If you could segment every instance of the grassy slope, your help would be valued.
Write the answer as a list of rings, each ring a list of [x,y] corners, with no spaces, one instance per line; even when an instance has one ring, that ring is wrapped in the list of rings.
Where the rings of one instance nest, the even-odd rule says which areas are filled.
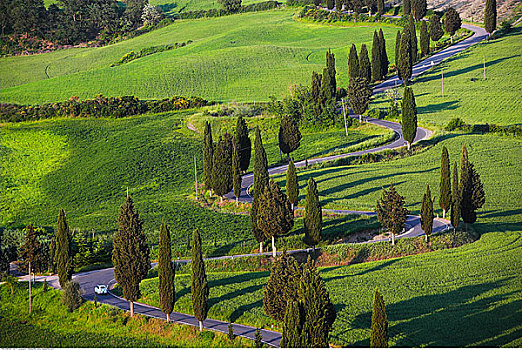
[[[371,47],[372,34],[375,27],[354,27],[346,28],[296,22],[292,19],[293,10],[274,10],[270,11],[227,16],[219,18],[183,21],[124,42],[100,48],[78,48],[31,56],[4,58],[0,60],[1,91],[0,100],[4,102],[37,103],[69,99],[73,94],[85,99],[100,93],[108,96],[132,94],[144,98],[161,98],[178,94],[190,96],[196,95],[215,100],[238,101],[267,100],[270,95],[281,97],[293,83],[310,84],[312,70],[323,72],[325,51],[331,48],[336,55],[339,85],[347,85],[347,53],[352,42],[358,44],[365,43]],[[194,40],[192,44],[182,48],[151,55],[117,67],[108,66],[129,51],[162,44],[187,41]],[[393,62],[393,45],[396,29],[383,26],[390,58]],[[47,66],[50,78],[46,79],[45,70]]]

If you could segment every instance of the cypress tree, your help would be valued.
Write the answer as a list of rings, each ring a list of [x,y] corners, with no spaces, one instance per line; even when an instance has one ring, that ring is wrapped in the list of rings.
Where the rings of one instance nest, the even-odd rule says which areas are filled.
[[[301,268],[295,259],[284,251],[282,255],[273,263],[268,281],[263,288],[263,308],[267,316],[279,321],[283,321],[286,311],[288,300],[297,300],[301,273]]]
[[[259,328],[257,328],[255,333],[254,335],[255,347],[258,348],[262,348],[263,346],[262,337],[263,339],[262,334]],[[314,0],[314,2],[317,2],[321,0],[319,0]],[[318,6],[318,4],[315,5]]]
[[[352,44],[349,55],[349,81],[351,81],[355,78],[360,76],[359,58],[358,57],[356,47],[354,44]]]
[[[73,267],[72,254],[72,238],[70,230],[67,223],[65,211],[61,209],[58,216],[57,229],[55,234],[56,240],[56,263],[60,286],[64,288],[67,283],[71,280]]]
[[[368,53],[367,48],[365,44],[362,44],[361,47],[359,58],[359,75],[358,77],[365,79],[369,82],[371,81],[372,77],[372,73],[371,66]],[[351,79],[350,82],[354,81],[354,79]]]
[[[139,217],[139,213],[135,209],[132,199],[129,195],[120,209],[120,214],[118,218],[118,232],[114,235],[113,244],[112,260],[114,267],[115,280],[122,288],[124,298],[130,302],[130,311],[132,317],[134,314],[134,302],[141,297],[139,284],[147,275],[150,265],[149,248],[142,228],[143,222]]]
[[[411,1],[413,0],[403,0],[403,16],[407,16],[410,15],[411,11]]]
[[[328,9],[331,10],[333,9],[334,5],[334,0],[326,0],[326,4]]]
[[[424,56],[428,55],[430,46],[430,40],[428,32],[427,27],[426,21],[421,21],[420,30],[420,41],[421,55]]]
[[[287,303],[286,314],[285,312],[283,327],[282,337],[280,347],[283,348],[302,348],[301,340],[302,322],[301,307],[299,302],[295,300],[290,299]]]
[[[204,175],[205,185],[206,189],[212,191],[213,186],[212,181],[213,158],[214,148],[214,143],[213,145],[211,126],[208,120],[205,124],[204,135]]]
[[[431,39],[435,44],[435,49],[437,46],[437,42],[443,36],[444,32],[440,21],[440,17],[436,14],[435,14],[430,17],[429,22],[429,34]]]
[[[294,210],[294,206],[298,203],[299,192],[299,188],[296,170],[294,163],[291,158],[286,173],[286,193],[291,206],[292,211]]]
[[[232,157],[232,151],[233,145],[231,134],[225,133],[224,137],[220,137],[219,141],[214,152],[212,175],[213,181],[213,188],[216,194],[221,197],[221,203],[223,200],[223,196],[231,191],[233,187],[233,181],[232,174],[233,170]]]
[[[329,85],[331,92],[332,99],[336,97],[336,88],[337,90],[336,79],[335,59],[335,55],[328,50],[326,54],[326,66],[328,70],[328,75],[330,79]]]
[[[289,202],[286,196],[281,190],[279,186],[270,178],[269,184],[259,198],[259,208],[257,214],[257,226],[264,234],[266,238],[271,238],[272,244],[273,257],[276,256],[275,238],[286,235],[291,229],[294,223],[294,218],[293,211]]]
[[[335,0],[335,8],[337,12],[340,12],[342,8],[342,0]]]
[[[371,347],[384,348],[388,347],[388,324],[384,301],[382,295],[376,289],[375,293],[373,306],[371,327],[370,344]]]
[[[425,238],[428,242],[428,238],[432,231],[434,215],[433,214],[433,201],[431,197],[431,192],[428,184],[427,187],[427,192],[424,194],[421,206],[421,227],[425,234]]]
[[[402,130],[404,139],[407,141],[407,149],[410,150],[411,144],[414,140],[416,136],[417,130],[417,112],[414,94],[411,87],[405,87],[404,95],[401,107],[402,115]]]
[[[485,195],[480,177],[476,171],[474,165],[469,161],[467,151],[464,145],[463,150],[463,155],[461,161],[460,195],[461,204],[460,202],[461,216],[466,225],[475,223],[477,218],[476,211],[484,205],[485,201]]]
[[[314,71],[312,74],[312,80],[310,93],[311,95],[311,100],[316,104],[318,104],[320,95],[321,85],[322,76]]]
[[[496,4],[496,0],[486,0],[486,3],[484,13],[484,26],[490,37],[491,33],[496,29],[497,13]]]
[[[246,123],[242,116],[240,115],[237,120],[235,138],[236,143],[238,148],[239,156],[239,166],[241,171],[244,172],[247,170],[250,164],[251,154],[251,141],[249,137],[249,131]]]
[[[281,119],[279,131],[278,135],[279,147],[282,153],[286,153],[289,160],[289,154],[297,149],[300,145],[300,141],[302,137],[298,127],[297,122],[293,116],[289,114],[284,114]]]
[[[334,96],[332,96],[332,91],[330,86],[331,78],[329,77],[329,73],[328,68],[324,68],[323,71],[321,84],[320,97],[320,101],[323,106],[325,106],[331,102]]]
[[[255,141],[254,146],[255,151],[254,156],[254,185],[253,183],[254,192],[251,210],[251,223],[252,233],[260,245],[260,252],[263,253],[263,243],[266,238],[264,234],[257,226],[257,215],[259,198],[261,194],[268,185],[269,178],[268,171],[268,165],[266,153],[264,149],[259,128],[260,127],[256,127]]]
[[[320,276],[310,256],[309,255],[307,262],[303,267],[299,290],[299,298],[303,306],[304,325],[303,323],[301,342],[302,347],[323,348],[329,348],[328,340],[329,332],[336,317],[336,312],[334,307],[330,300],[329,295],[324,282]]]
[[[457,229],[459,224],[460,218],[460,202],[461,204],[458,176],[457,162],[454,162],[453,175],[452,189],[451,200],[451,208],[450,215],[451,223],[455,230]]]
[[[202,254],[201,238],[200,236],[199,229],[195,229],[193,233],[191,263],[192,268],[191,271],[191,286],[192,302],[194,313],[194,315],[199,322],[200,331],[203,331],[203,321],[206,319],[208,310],[208,304],[209,288],[206,275],[205,266]]]
[[[322,208],[319,200],[319,196],[316,183],[314,179],[310,178],[308,181],[306,198],[305,213],[304,225],[305,235],[304,240],[307,245],[315,247],[321,240],[322,224]]]
[[[398,66],[399,77],[403,80],[405,85],[407,85],[408,80],[412,77],[412,60],[411,56],[410,35],[408,30],[404,30],[401,36],[400,47],[399,59]]]
[[[401,41],[402,35],[400,29],[397,33],[395,41],[395,67],[397,71],[398,76],[402,79],[400,73],[399,69],[400,55],[400,51]]]
[[[407,217],[409,213],[408,209],[404,208],[404,197],[397,193],[392,183],[388,190],[384,189],[380,199],[377,201],[376,210],[378,219],[382,226],[383,226],[390,230],[392,234],[392,245],[395,245],[395,235],[400,233],[404,228]]]
[[[386,49],[386,43],[382,29],[379,29],[379,42],[381,50],[381,77],[385,77],[387,75],[389,67],[389,61]]]
[[[383,15],[385,11],[385,5],[384,0],[377,0],[377,10],[380,15]]]
[[[426,15],[427,11],[427,1],[425,0],[413,0],[412,5],[413,14],[415,18],[415,20],[419,21]]]
[[[370,81],[374,82],[377,81],[381,79],[381,68],[382,70],[381,61],[381,48],[379,39],[377,31],[374,31],[372,49],[372,59],[371,64],[372,80]]]
[[[444,23],[446,32],[450,33],[451,43],[453,43],[453,37],[457,30],[461,28],[461,19],[459,13],[452,7],[451,7],[446,11],[445,15],[445,19]]]
[[[232,162],[233,172],[232,170],[233,184],[233,188],[234,194],[236,198],[236,207],[238,204],[238,200],[241,194],[242,179],[240,165],[240,152],[239,148],[241,144],[234,139],[233,145]]]
[[[451,201],[451,182],[450,165],[448,151],[444,145],[442,149],[441,162],[440,187],[439,198],[439,204],[443,212],[443,219],[446,215],[446,212],[450,209]]]
[[[415,23],[412,15],[410,15],[408,25],[410,43],[411,57],[411,61],[412,65],[417,61],[418,55],[418,44]]]
[[[354,112],[356,114],[360,116],[364,113],[370,103],[373,92],[369,85],[369,83],[366,79],[360,78],[356,78],[349,83],[348,90],[348,101]]]
[[[175,270],[172,259],[171,243],[171,239],[169,227],[163,222],[160,229],[160,238],[158,256],[158,275],[159,283],[158,287],[160,304],[163,312],[167,317],[167,322],[170,322],[170,314],[173,310],[175,302]]]

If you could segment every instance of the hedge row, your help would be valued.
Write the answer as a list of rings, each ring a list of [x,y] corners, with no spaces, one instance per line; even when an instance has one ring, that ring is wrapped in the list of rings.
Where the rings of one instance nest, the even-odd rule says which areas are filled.
[[[190,11],[180,14],[181,19],[193,19],[224,16],[234,14],[224,9],[209,9],[211,10],[206,10]],[[273,9],[279,7],[282,3],[272,0],[267,1],[246,5],[242,5],[240,9],[237,13],[242,13],[262,11]]]
[[[458,118],[453,118],[447,125],[444,130],[451,131],[455,131],[455,130],[467,132],[484,134],[485,133],[495,133],[505,135],[522,136],[522,125],[518,124],[506,126],[504,126],[493,124],[469,124],[465,123],[462,119]]]
[[[170,50],[176,49],[180,47],[183,47],[194,42],[191,40],[187,41],[187,42],[171,44],[154,46],[142,49],[138,52],[131,51],[125,54],[120,60],[116,62],[111,64],[110,67],[118,66],[132,61],[136,59],[157,53]]]
[[[307,6],[302,9],[298,17],[315,21],[336,22],[369,22],[384,23],[393,24],[399,26],[403,26],[407,23],[401,18],[395,18],[383,17],[378,14],[375,16],[370,16],[366,14],[359,14],[355,13],[349,14],[336,11],[330,11],[314,7],[316,6]]]

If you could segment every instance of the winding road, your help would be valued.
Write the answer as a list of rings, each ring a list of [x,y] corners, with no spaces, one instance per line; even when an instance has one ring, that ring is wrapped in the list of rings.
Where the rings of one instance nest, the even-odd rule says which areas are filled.
[[[413,69],[413,77],[418,76],[442,61],[456,54],[487,37],[487,32],[483,28],[463,24],[462,26],[474,32],[473,36],[442,51],[415,65]],[[386,149],[395,149],[405,145],[400,124],[388,121],[368,118],[367,122],[389,128],[397,134],[394,141],[386,145],[367,150],[307,160],[310,165],[345,157],[371,153]],[[94,300],[94,287],[98,284],[114,285],[114,268],[109,268],[100,270],[78,273],[73,276],[80,284],[87,300]],[[397,238],[418,236],[423,234],[419,217],[409,216],[406,225],[409,229]],[[97,296],[97,301],[103,303],[114,306],[123,310],[129,310],[129,303],[113,294]],[[155,307],[137,303],[134,312],[155,318],[167,319],[161,310]],[[268,330],[261,330],[263,342],[274,347],[280,347],[281,333]],[[170,317],[172,321],[197,327],[198,323],[194,316],[181,313],[173,312]],[[256,328],[237,324],[233,324],[234,332],[237,336],[254,339]],[[206,329],[227,333],[228,323],[212,319],[208,319],[203,322]],[[248,188],[253,184],[253,174],[243,176],[242,189],[240,200],[246,202],[251,202],[251,198],[248,193]],[[377,94],[402,83],[396,76],[374,87],[374,94]],[[415,142],[429,138],[432,133],[429,129],[418,128]],[[37,280],[42,281],[46,279],[53,288],[60,288],[56,276],[38,276]],[[433,232],[438,232],[449,227],[446,220],[435,219]],[[374,215],[374,212],[336,210],[328,210],[334,213],[341,214],[359,214]],[[271,175],[283,173],[288,167],[284,165],[268,170]],[[229,259],[239,256],[224,256],[210,259]],[[304,167],[304,161],[296,162],[296,167]],[[261,254],[246,254],[240,256],[249,256]],[[23,276],[22,280],[28,280],[28,276]],[[228,194],[227,197],[231,198],[234,194]],[[272,254],[268,252],[263,255]]]

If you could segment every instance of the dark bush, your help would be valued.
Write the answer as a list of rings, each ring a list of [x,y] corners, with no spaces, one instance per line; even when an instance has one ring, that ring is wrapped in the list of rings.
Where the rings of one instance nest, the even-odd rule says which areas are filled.
[[[77,281],[73,280],[66,284],[63,293],[61,300],[63,304],[67,307],[68,311],[71,312],[80,307],[83,301],[81,294],[81,290],[80,285]]]

